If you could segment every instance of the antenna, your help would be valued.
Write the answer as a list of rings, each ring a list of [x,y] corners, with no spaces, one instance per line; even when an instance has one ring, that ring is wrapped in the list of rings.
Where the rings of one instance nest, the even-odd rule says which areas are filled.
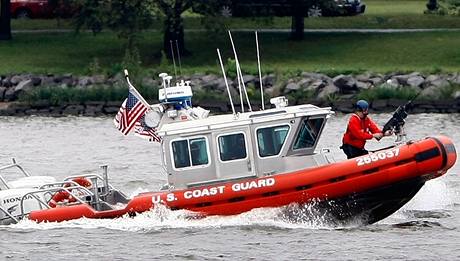
[[[222,72],[224,77],[224,79],[226,86],[228,94],[232,109],[233,114],[236,118],[236,115],[232,98],[230,92],[225,71],[222,60],[221,56],[220,51],[218,48],[217,51],[221,67]]]
[[[232,36],[230,31],[228,31],[229,36],[231,41],[234,54],[237,72],[237,79],[239,92],[240,98],[241,111],[244,113],[244,105],[242,92],[241,83],[242,82],[240,79],[238,71],[239,65],[237,56],[235,48],[233,42]]]
[[[252,111],[252,109],[247,92],[245,84],[243,78],[240,65],[239,62],[234,44],[230,31],[228,31],[232,46],[234,53],[236,66],[237,68],[237,77],[242,80],[241,81],[246,98],[246,99],[248,106],[249,111]],[[243,103],[242,106],[243,108]]]
[[[261,98],[262,106],[262,110],[265,110],[264,101],[264,97],[263,86],[261,73],[260,56],[259,48],[258,37],[258,33],[256,30],[255,32],[256,45],[257,53],[257,58],[258,66],[259,78],[260,88]]]
[[[165,100],[167,103],[167,99],[166,84],[166,79],[168,76],[168,74],[166,73],[160,73],[159,76],[160,77],[162,78],[164,90]]]
[[[178,43],[177,39],[175,42],[176,44],[176,49],[178,58],[179,68],[179,74],[182,75],[181,68],[181,59]]]
[[[171,39],[170,41],[170,46],[172,57],[174,69],[175,77],[177,81],[177,74],[176,67],[175,58],[173,44]]]

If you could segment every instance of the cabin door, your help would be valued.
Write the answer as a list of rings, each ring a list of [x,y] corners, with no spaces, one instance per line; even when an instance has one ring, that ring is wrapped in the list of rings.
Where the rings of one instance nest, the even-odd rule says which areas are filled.
[[[217,179],[228,179],[250,177],[255,176],[253,154],[251,137],[249,128],[243,130],[224,132],[215,135],[215,140],[217,144],[216,169]]]

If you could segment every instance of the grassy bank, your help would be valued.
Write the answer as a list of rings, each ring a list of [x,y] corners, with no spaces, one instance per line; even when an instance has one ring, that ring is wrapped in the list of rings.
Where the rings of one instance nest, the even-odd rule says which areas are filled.
[[[449,72],[460,71],[460,34],[456,32],[431,32],[426,33],[363,34],[357,33],[339,33],[331,34],[311,33],[306,35],[306,40],[299,42],[287,41],[287,34],[277,33],[264,33],[260,35],[263,71],[280,73],[304,71],[316,71],[328,73],[359,72],[363,71],[386,72],[394,71]],[[96,57],[102,71],[109,74],[121,71],[120,63],[124,54],[122,41],[115,34],[106,32],[96,36],[89,33],[80,34],[66,33],[16,34],[12,42],[2,42],[0,46],[0,74],[25,72],[36,73],[64,73],[87,74]],[[216,48],[220,48],[225,58],[232,57],[228,39],[225,35],[212,36],[204,32],[187,32],[186,37],[186,44],[192,55],[182,58],[183,71],[187,73],[202,72],[218,72]],[[145,33],[141,40],[140,50],[144,69],[168,70],[172,68],[158,68],[162,58],[158,52],[161,48],[161,33]],[[256,72],[256,63],[254,37],[252,33],[235,33],[234,38],[238,49],[243,70],[252,73]]]

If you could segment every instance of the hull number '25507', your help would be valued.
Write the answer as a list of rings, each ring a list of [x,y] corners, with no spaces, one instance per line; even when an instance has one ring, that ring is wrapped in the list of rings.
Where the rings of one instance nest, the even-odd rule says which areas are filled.
[[[393,149],[392,149],[375,153],[372,153],[368,155],[366,155],[356,159],[357,165],[358,166],[360,166],[372,163],[377,161],[382,160],[389,158],[397,157],[399,154],[399,148],[395,148]]]

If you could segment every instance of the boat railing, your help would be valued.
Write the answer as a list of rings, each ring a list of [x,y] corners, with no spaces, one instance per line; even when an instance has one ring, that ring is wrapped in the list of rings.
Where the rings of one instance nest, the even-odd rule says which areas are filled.
[[[0,211],[4,213],[7,217],[11,218],[14,222],[14,223],[18,223],[20,221],[15,217],[2,207],[0,205]]]
[[[98,210],[105,209],[112,209],[116,204],[121,203],[125,203],[128,201],[126,195],[125,195],[110,184],[109,181],[107,169],[108,169],[107,165],[102,165],[101,167],[103,171],[101,175],[95,174],[91,174],[70,176],[64,179],[64,183],[69,182],[76,178],[80,178],[82,177],[90,180],[93,185],[91,189],[94,195],[92,198],[93,200],[91,203],[94,208]]]
[[[44,195],[48,194],[53,195],[60,192],[66,192],[76,200],[75,204],[87,204],[87,201],[82,200],[82,198],[92,197],[95,195],[91,191],[86,188],[81,186],[78,184],[72,186],[66,187],[58,187],[56,186],[62,183],[60,182],[57,183],[47,184],[43,186],[50,186],[55,185],[55,187],[51,187],[35,190],[37,191],[32,191],[25,194],[21,197],[20,206],[21,211],[19,217],[21,220],[29,213],[25,213],[25,208],[24,204],[26,199],[33,197],[39,204],[40,208],[50,209],[49,203],[46,201]],[[43,198],[40,197],[42,194]],[[15,219],[16,222],[18,219]]]
[[[9,169],[15,168],[19,169],[22,174],[26,177],[29,177],[30,175],[25,169],[16,162],[15,158],[12,158],[12,164],[7,165],[3,166],[0,167],[0,172]],[[8,183],[2,174],[0,173],[0,180],[6,188],[6,189],[10,189],[10,187],[8,184]]]
[[[321,154],[323,155],[326,160],[328,164],[335,163],[336,161],[336,160],[331,152],[331,149],[329,148],[321,148],[320,153]]]

